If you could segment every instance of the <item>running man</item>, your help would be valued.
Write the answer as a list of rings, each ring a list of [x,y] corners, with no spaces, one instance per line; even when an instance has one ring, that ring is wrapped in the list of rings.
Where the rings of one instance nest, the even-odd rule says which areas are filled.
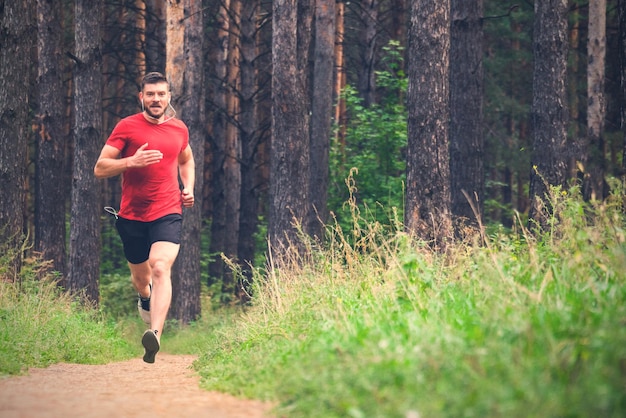
[[[162,73],[151,72],[144,76],[139,94],[142,111],[123,119],[116,125],[103,148],[94,168],[96,178],[106,178],[122,174],[122,192],[120,209],[117,215],[116,226],[121,239],[130,270],[132,283],[138,294],[138,310],[148,329],[143,333],[142,344],[145,350],[143,361],[153,364],[160,347],[160,340],[172,297],[171,268],[179,252],[182,223],[182,207],[193,207],[194,201],[195,166],[189,142],[188,128],[181,120],[166,114],[171,98],[170,84]]]

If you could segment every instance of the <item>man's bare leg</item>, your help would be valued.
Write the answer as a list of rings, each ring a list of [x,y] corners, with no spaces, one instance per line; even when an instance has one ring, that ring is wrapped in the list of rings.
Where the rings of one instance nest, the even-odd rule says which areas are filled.
[[[150,265],[148,261],[138,264],[134,264],[128,263],[130,269],[131,275],[131,281],[134,287],[141,297],[147,298],[151,296],[150,291],[150,286],[152,278],[152,273]]]
[[[148,261],[151,269],[152,275],[151,318],[151,327],[156,332],[159,341],[170,306],[172,295],[171,269],[178,254],[180,245],[169,242],[155,242],[151,248],[149,259]]]
[[[129,264],[131,271],[131,279],[134,286],[142,297],[150,296],[150,329],[145,332],[142,338],[142,344],[145,349],[143,360],[148,363],[154,363],[156,354],[160,348],[160,340],[165,321],[171,304],[172,293],[171,274],[171,269],[179,250],[179,244],[158,241],[152,244],[148,261],[138,264]]]

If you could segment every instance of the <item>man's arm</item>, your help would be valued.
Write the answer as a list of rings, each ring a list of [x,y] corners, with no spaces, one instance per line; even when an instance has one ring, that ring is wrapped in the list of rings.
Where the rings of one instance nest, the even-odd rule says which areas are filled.
[[[195,171],[195,164],[190,146],[188,145],[179,156],[178,160],[180,177],[183,185],[183,189],[181,194],[183,206],[185,207],[189,207],[193,206],[194,202]]]
[[[160,162],[163,156],[161,152],[157,150],[144,150],[148,145],[148,142],[140,147],[134,155],[126,158],[119,158],[121,151],[114,147],[109,145],[104,146],[94,168],[94,175],[98,178],[106,178],[118,175],[130,168],[140,168],[152,164]]]

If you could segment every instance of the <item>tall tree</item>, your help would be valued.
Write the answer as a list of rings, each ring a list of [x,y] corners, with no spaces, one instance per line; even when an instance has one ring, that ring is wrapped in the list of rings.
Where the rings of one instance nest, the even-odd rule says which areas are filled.
[[[68,291],[79,294],[97,305],[99,298],[98,285],[100,262],[100,186],[93,174],[93,166],[98,156],[103,141],[102,124],[102,95],[101,91],[102,67],[102,56],[101,49],[103,6],[101,2],[94,3],[88,0],[75,0],[75,59],[76,63],[74,71],[74,162],[72,179]]]
[[[240,206],[242,189],[241,168],[242,146],[240,133],[238,129],[240,121],[240,87],[241,83],[239,63],[241,56],[241,9],[242,5],[240,0],[229,0],[221,4],[218,19],[218,54],[216,60],[216,76],[215,103],[218,108],[216,114],[216,123],[213,130],[213,181],[214,189],[213,215],[211,225],[211,236],[210,253],[217,255],[208,268],[213,279],[222,279],[222,295],[225,300],[231,300],[236,290],[234,277],[221,258],[220,253],[231,259],[237,257],[240,221]]]
[[[620,91],[621,115],[620,125],[622,132],[622,183],[626,191],[626,0],[618,0],[619,28],[619,47],[620,77],[620,83],[621,87]],[[623,209],[626,210],[626,193],[624,193]]]
[[[376,99],[375,95],[376,91],[375,66],[376,62],[376,41],[378,33],[378,18],[379,0],[363,0],[359,3],[360,21],[361,25],[359,35],[360,57],[360,64],[357,68],[358,76],[358,88],[359,94],[364,100],[365,105],[368,106],[375,103]]]
[[[225,264],[219,255],[223,250],[226,237],[226,225],[228,221],[226,214],[226,205],[224,195],[224,165],[227,123],[229,123],[226,108],[228,93],[228,86],[227,82],[230,29],[230,0],[219,1],[219,9],[216,15],[216,44],[214,48],[214,55],[211,60],[214,64],[214,73],[212,93],[212,103],[216,110],[213,115],[213,119],[211,124],[212,130],[208,146],[211,159],[210,169],[211,207],[211,235],[209,253],[218,255],[209,263],[209,286],[213,280],[221,280],[224,273]]]
[[[481,220],[484,194],[483,151],[484,147],[483,132],[483,33],[482,29],[483,13],[483,0],[451,0],[450,92],[450,160],[451,182],[451,208],[454,216],[474,223]],[[474,213],[473,207],[479,212]]]
[[[230,14],[231,20],[229,34],[226,83],[228,87],[228,93],[226,99],[226,110],[229,122],[226,126],[224,148],[223,173],[224,213],[225,217],[222,253],[229,258],[235,258],[237,254],[237,245],[239,238],[240,204],[241,192],[241,140],[238,130],[240,107],[239,93],[240,81],[240,72],[239,68],[240,52],[241,0],[230,0]],[[222,295],[230,297],[236,292],[233,273],[228,269],[223,272],[222,281]]]
[[[306,42],[310,21],[302,14],[303,2],[295,0],[277,0],[273,2],[272,21],[273,34],[272,41],[272,128],[270,169],[269,220],[268,233],[271,247],[274,251],[275,260],[280,261],[286,254],[282,252],[292,245],[296,248],[299,241],[294,223],[302,224],[306,221],[308,208],[310,207],[308,186],[309,160],[309,130],[307,94],[308,90],[307,74],[301,63],[308,61],[302,56],[309,50]]]
[[[345,148],[346,126],[346,102],[345,98],[341,97],[341,93],[346,86],[347,80],[344,49],[345,33],[345,2],[338,2],[336,5],[336,44],[334,60],[334,64],[336,69],[335,74],[334,95],[338,100],[334,114],[335,122],[338,126],[335,139],[339,145],[342,156]]]
[[[242,291],[248,287],[252,276],[249,266],[253,263],[255,254],[255,241],[253,237],[257,230],[258,218],[259,188],[257,177],[256,156],[261,135],[257,107],[259,92],[257,61],[259,54],[258,42],[260,25],[260,0],[243,1],[241,19],[241,45],[240,68],[241,85],[240,104],[241,109],[240,114],[241,160],[241,189],[239,223],[239,235],[237,251],[237,259],[248,283],[240,283],[239,298],[247,298],[246,293]]]
[[[31,57],[35,39],[34,0],[8,0],[3,2],[0,8],[0,197],[0,250],[7,259],[9,270],[0,278],[16,279],[22,265],[22,243],[24,239],[26,186],[27,176],[27,157],[29,130],[29,96]]]
[[[574,2],[570,7],[569,22],[569,47],[568,88],[569,118],[570,122],[569,131],[569,135],[572,139],[574,150],[569,157],[568,168],[570,178],[576,178],[578,175],[578,163],[583,153],[584,145],[584,135],[581,135],[580,113],[580,97],[579,90],[582,83],[579,79],[579,74],[582,68],[580,56],[578,52],[578,47],[582,44],[580,40],[582,27],[581,23],[582,17],[580,7]]]
[[[430,241],[435,248],[443,250],[453,235],[450,210],[450,176],[448,135],[449,107],[449,66],[450,32],[449,0],[434,2],[426,0],[413,0],[410,9],[410,22],[408,36],[409,49],[408,76],[409,80],[407,101],[408,111],[408,133],[405,226],[408,232],[423,240]]]
[[[315,5],[314,58],[312,81],[312,106],[310,132],[310,194],[312,205],[309,215],[307,231],[313,235],[321,238],[323,233],[323,227],[327,219],[327,200],[329,168],[328,169],[331,132],[331,121],[333,101],[333,73],[336,20],[335,0],[317,0]]]
[[[586,199],[603,200],[609,192],[606,190],[604,177],[606,169],[604,129],[606,114],[605,79],[606,33],[606,0],[589,0],[589,7],[587,51],[587,146],[583,156],[583,162],[585,173],[583,184],[583,194]]]
[[[175,102],[180,110],[179,117],[188,125],[190,146],[194,155],[195,167],[195,187],[194,194],[196,201],[193,207],[185,209],[183,223],[180,253],[175,263],[173,271],[175,278],[172,282],[172,308],[169,315],[186,324],[197,319],[201,312],[200,299],[201,261],[201,237],[202,221],[201,217],[203,180],[203,163],[205,136],[203,81],[203,13],[201,3],[193,0],[183,0],[183,19],[179,19],[178,9],[174,10],[173,16],[169,16],[168,33],[175,31],[184,34],[182,49],[175,48],[181,44],[170,45],[167,63],[167,72],[177,78],[181,89]],[[177,72],[172,67],[176,63],[180,65]]]
[[[152,71],[165,72],[165,41],[166,36],[165,13],[165,3],[161,0],[145,0],[145,41],[146,71]]]
[[[535,13],[533,47],[534,57],[532,113],[533,145],[531,161],[530,187],[531,207],[529,213],[529,219],[541,228],[547,227],[552,210],[548,196],[548,186],[565,186],[567,175],[567,124],[569,112],[567,98],[567,82],[568,22],[567,18],[568,0],[535,1]]]
[[[59,285],[65,288],[66,260],[66,224],[67,182],[65,166],[67,137],[64,130],[67,125],[66,111],[67,103],[62,98],[66,97],[63,81],[62,52],[63,47],[62,8],[61,2],[52,2],[45,0],[37,0],[38,42],[38,76],[37,80],[38,106],[36,117],[36,141],[37,147],[35,187],[35,250],[41,253],[43,258],[52,261],[51,269],[60,273]]]

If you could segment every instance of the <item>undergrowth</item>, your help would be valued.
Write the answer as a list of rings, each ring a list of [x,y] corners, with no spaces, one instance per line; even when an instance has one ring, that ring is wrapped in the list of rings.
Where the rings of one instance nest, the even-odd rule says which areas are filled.
[[[65,362],[87,364],[100,364],[116,360],[126,359],[138,354],[138,350],[127,343],[121,336],[120,329],[112,322],[105,319],[96,309],[82,306],[58,288],[53,275],[38,278],[41,260],[27,260],[19,281],[0,281],[0,375],[22,374],[30,367],[44,367],[54,363]]]
[[[324,250],[311,245],[307,253],[294,256],[289,264],[257,270],[253,306],[236,325],[224,328],[197,363],[204,388],[278,402],[277,415],[293,417],[551,417],[624,416],[626,412],[626,244],[624,217],[617,198],[599,206],[583,203],[575,189],[566,193],[556,189],[550,198],[556,211],[549,232],[532,232],[519,223],[513,233],[498,232],[482,238],[482,245],[459,244],[445,255],[431,252],[425,244],[411,239],[398,228],[357,222],[351,231],[329,228],[330,241]]]
[[[251,306],[216,310],[206,296],[203,300],[203,317],[186,327],[169,327],[162,343],[167,352],[201,354],[195,365],[201,375],[203,388],[276,403],[275,415],[283,417],[585,417],[590,416],[617,417],[626,416],[626,226],[619,193],[603,204],[584,203],[576,189],[566,192],[554,189],[550,197],[554,216],[545,232],[531,231],[519,221],[512,232],[497,228],[439,254],[405,234],[397,218],[385,226],[354,209],[352,226],[329,225],[325,246],[304,240],[304,251],[275,265],[271,253],[266,267],[255,269]],[[25,272],[18,283],[0,281],[0,374],[19,374],[29,367],[42,367],[56,362],[99,363],[140,356],[138,319],[103,299],[100,310],[80,306],[57,287],[53,277],[40,280],[35,268]],[[127,306],[134,307],[126,279],[114,277],[105,299],[130,294]]]

